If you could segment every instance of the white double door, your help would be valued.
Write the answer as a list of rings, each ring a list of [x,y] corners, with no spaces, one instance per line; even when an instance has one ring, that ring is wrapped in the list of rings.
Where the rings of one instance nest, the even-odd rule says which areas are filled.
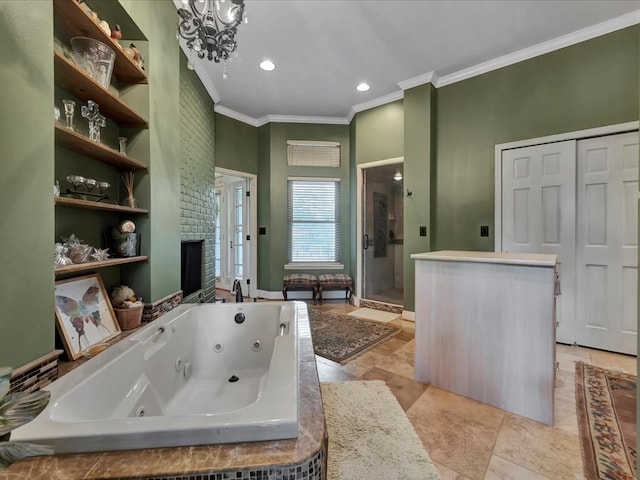
[[[637,354],[637,229],[638,207],[638,132],[634,132],[579,140],[572,140],[502,151],[502,184],[501,193],[502,251],[532,253],[550,253],[558,255],[562,294],[558,297],[557,314],[558,326],[557,341],[631,354]]]

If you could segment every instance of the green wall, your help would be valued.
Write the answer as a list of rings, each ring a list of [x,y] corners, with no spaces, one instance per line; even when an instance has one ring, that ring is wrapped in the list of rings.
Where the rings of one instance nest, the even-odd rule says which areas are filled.
[[[186,55],[180,54],[180,108],[181,152],[180,173],[181,241],[204,241],[202,246],[203,262],[201,291],[197,291],[188,296],[183,290],[183,301],[190,304],[199,301],[203,292],[205,301],[211,301],[215,296],[215,214],[215,148],[214,103],[195,71],[188,69]]]
[[[638,26],[626,29],[438,89],[437,130],[437,149],[435,173],[434,211],[432,249],[494,250],[494,148],[496,144],[606,125],[638,120]],[[480,225],[490,225],[490,236],[481,238],[479,234]]]
[[[403,206],[404,222],[403,226],[404,238],[403,252],[404,304],[405,309],[412,311],[415,303],[415,261],[410,258],[410,254],[430,251],[431,229],[431,173],[435,150],[436,125],[435,121],[437,93],[435,88],[430,83],[404,91],[404,153]],[[427,236],[419,236],[419,226],[426,226]],[[406,191],[411,191],[410,197]]]
[[[0,364],[18,367],[55,349],[55,338],[53,245],[56,233],[53,197],[55,147],[52,108],[56,99],[52,53],[54,49],[52,2],[25,1],[0,1],[0,37],[2,41],[0,78],[3,82],[0,139],[3,146],[3,157],[0,163],[0,202],[5,206],[0,229],[1,248],[0,300],[4,308],[0,318]],[[146,217],[136,217],[137,228],[143,234],[142,249],[151,256],[150,263],[99,270],[108,287],[124,281],[135,285],[137,293],[152,302],[178,290],[180,286],[180,247],[179,174],[180,157],[179,118],[179,48],[175,39],[175,8],[170,1],[124,0],[119,5],[115,3],[100,4],[108,7],[107,15],[128,13],[150,41],[140,43],[149,77],[149,86],[133,86],[120,90],[122,99],[141,112],[148,112],[150,129],[132,135],[129,153],[138,158],[149,159],[149,175],[137,177],[136,197],[152,212]],[[91,213],[83,211],[76,218],[84,225],[102,225]],[[64,162],[80,162],[76,155],[66,152]],[[100,172],[102,168],[91,163],[91,171]]]
[[[269,250],[260,249],[258,253],[259,289],[279,292],[282,288],[282,279],[286,272],[283,268],[287,261],[287,176],[308,176],[341,178],[342,217],[343,221],[341,249],[345,266],[344,272],[349,274],[348,268],[350,264],[349,193],[350,180],[349,175],[349,125],[331,125],[272,123],[270,127],[269,146],[269,179],[259,179],[258,190],[268,180],[269,197],[268,201],[270,212],[268,220],[261,214],[262,202],[258,204],[260,226],[266,226],[269,245]],[[287,162],[287,140],[316,140],[337,141],[341,142],[341,166],[337,168],[317,167],[288,167]],[[316,274],[325,273],[317,270]]]
[[[53,49],[53,11],[50,2],[26,1],[18,2],[0,2],[0,65],[0,80],[3,87],[0,91],[0,143],[3,147],[0,162],[0,203],[2,210],[0,225],[0,306],[0,365],[19,366],[54,349],[54,315],[53,298],[54,282],[53,251],[54,211],[53,199],[54,155],[53,106],[54,98],[52,53]]]
[[[259,170],[258,163],[258,128],[252,126],[226,116],[216,113],[215,116],[216,140],[215,144],[216,156],[216,166],[245,173],[257,175]]]
[[[400,157],[404,156],[404,113],[403,100],[394,102],[357,113],[352,123],[355,128],[355,162],[359,164]]]
[[[149,240],[150,262],[137,278],[137,282],[143,284],[145,300],[155,301],[180,290],[180,204],[178,200],[180,196],[180,103],[179,46],[175,38],[176,20],[175,6],[170,1],[142,0],[120,0],[122,5],[149,39],[149,53],[145,63],[149,74],[149,137],[149,149],[150,159],[148,185],[150,203],[149,225],[143,225],[143,233]]]

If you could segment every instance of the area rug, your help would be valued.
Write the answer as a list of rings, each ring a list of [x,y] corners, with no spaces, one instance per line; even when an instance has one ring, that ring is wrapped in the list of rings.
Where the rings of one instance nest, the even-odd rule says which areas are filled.
[[[327,480],[434,480],[442,478],[426,452],[421,441],[397,400],[383,381],[350,381],[322,383],[321,387],[325,418],[328,435]]]
[[[636,402],[637,376],[617,372],[578,362],[576,366],[576,391],[577,411],[584,467],[587,480],[631,480],[637,478],[636,465]]]
[[[397,327],[377,322],[344,315],[327,312],[321,310],[309,309],[310,324],[315,353],[321,356],[340,363],[345,363],[360,354],[400,331]]]
[[[354,317],[362,318],[379,322],[386,323],[398,318],[399,318],[400,314],[366,308],[360,308],[348,313],[347,315]]]

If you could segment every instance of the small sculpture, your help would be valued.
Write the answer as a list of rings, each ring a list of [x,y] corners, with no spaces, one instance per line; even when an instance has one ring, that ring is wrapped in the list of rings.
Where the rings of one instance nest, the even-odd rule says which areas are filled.
[[[133,62],[143,70],[144,70],[144,61],[142,57],[140,52],[135,45],[136,44],[130,43],[130,47],[133,53]]]
[[[100,127],[106,127],[106,118],[99,113],[99,105],[88,99],[87,105],[81,107],[81,113],[82,117],[87,119],[89,123],[89,138],[94,141],[100,142]]]
[[[114,28],[111,32],[111,38],[114,39],[119,45],[118,41],[122,38],[122,34],[120,25],[116,24]]]

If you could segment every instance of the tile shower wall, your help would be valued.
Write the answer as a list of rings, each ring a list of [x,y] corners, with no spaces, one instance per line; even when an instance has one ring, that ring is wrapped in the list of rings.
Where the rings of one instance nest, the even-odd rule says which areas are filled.
[[[187,70],[185,57],[181,54],[180,90],[181,130],[181,177],[180,181],[181,217],[181,240],[204,240],[203,251],[203,273],[202,286],[207,302],[215,297],[214,256],[214,184],[215,180],[214,141],[214,104],[194,71]],[[198,301],[199,291],[184,299],[185,303]]]

